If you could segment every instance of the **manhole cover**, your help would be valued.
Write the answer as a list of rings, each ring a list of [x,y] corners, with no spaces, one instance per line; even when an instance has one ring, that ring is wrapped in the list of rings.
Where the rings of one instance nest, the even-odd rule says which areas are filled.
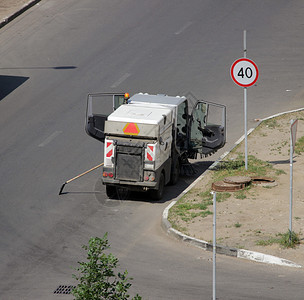
[[[72,291],[75,287],[76,289],[76,286],[68,285],[60,285],[54,292],[54,294],[71,294]]]
[[[252,183],[256,185],[269,186],[276,186],[277,184],[273,178],[261,176],[253,176],[255,177],[251,177],[252,181]]]
[[[248,185],[251,181],[252,179],[250,177],[244,176],[229,176],[231,177],[226,177],[224,180],[224,182],[228,183],[239,184],[243,184]]]
[[[227,183],[223,181],[219,181],[212,183],[212,190],[220,192],[231,191],[235,191],[239,190],[243,188],[243,184],[239,184]]]

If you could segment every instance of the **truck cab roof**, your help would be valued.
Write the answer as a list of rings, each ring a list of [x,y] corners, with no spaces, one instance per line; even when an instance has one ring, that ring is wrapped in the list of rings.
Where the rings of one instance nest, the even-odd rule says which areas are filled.
[[[172,122],[172,110],[167,107],[161,106],[156,106],[152,108],[146,106],[135,104],[129,104],[122,105],[116,110],[108,116],[108,121],[121,122],[136,122],[144,124],[154,124],[154,125],[163,123]],[[166,122],[164,122],[164,117],[166,118]]]
[[[162,94],[152,95],[145,93],[137,93],[130,98],[128,102],[130,104],[138,104],[143,103],[145,106],[147,103],[152,104],[166,106],[172,106],[176,107],[187,99],[183,95],[182,97],[178,96],[169,96]]]
[[[125,122],[138,122],[144,124],[159,124],[165,123],[172,122],[172,113],[180,103],[184,102],[187,98],[178,96],[176,97],[164,95],[162,94],[154,95],[139,93],[134,95],[128,100],[128,104],[122,105],[111,114],[108,117],[108,121]],[[164,121],[164,117],[167,119]]]

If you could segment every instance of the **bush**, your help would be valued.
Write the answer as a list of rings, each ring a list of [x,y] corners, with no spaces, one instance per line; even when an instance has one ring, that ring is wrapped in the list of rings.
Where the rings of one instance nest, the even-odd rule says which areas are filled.
[[[298,246],[300,243],[300,239],[298,234],[297,234],[293,231],[287,230],[289,231],[283,234],[279,234],[278,236],[280,236],[280,243],[283,247],[288,248],[295,248],[297,244]]]
[[[123,273],[115,274],[114,270],[118,265],[118,259],[112,254],[105,254],[104,251],[110,248],[108,243],[107,234],[105,234],[103,238],[94,237],[89,240],[88,246],[84,245],[81,247],[87,251],[87,262],[79,262],[80,267],[76,270],[80,273],[79,276],[73,275],[74,278],[80,282],[72,292],[76,300],[98,300],[102,299],[117,300],[124,300],[130,297],[127,292],[131,285],[128,281],[133,279],[127,277],[128,273],[127,270]],[[137,295],[131,299],[140,300],[140,296]]]

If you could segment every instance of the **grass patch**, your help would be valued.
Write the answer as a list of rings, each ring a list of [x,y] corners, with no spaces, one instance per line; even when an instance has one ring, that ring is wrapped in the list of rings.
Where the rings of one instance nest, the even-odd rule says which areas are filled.
[[[267,240],[260,240],[255,244],[262,246],[267,246],[277,243],[275,244],[279,244],[284,248],[294,248],[298,245],[300,244],[300,239],[299,234],[295,233],[293,230],[291,233],[289,229],[286,233],[280,233],[275,236],[277,237],[272,237]]]
[[[241,190],[236,192],[235,191],[235,195],[234,193],[236,199],[242,200],[247,198],[246,194],[246,190]]]
[[[264,124],[263,125],[268,128],[273,129],[279,127],[279,125],[276,119],[274,118],[264,121]]]
[[[177,216],[183,221],[188,223],[195,218],[200,217],[204,218],[213,213],[207,208],[213,204],[213,196],[210,190],[204,192],[198,193],[192,193],[192,195],[188,195],[188,194],[183,197],[170,209],[168,219],[172,224],[176,224],[175,220]],[[216,202],[222,202],[229,198],[232,194],[225,192],[221,193],[217,193]],[[189,200],[188,197],[191,196],[195,196],[196,197]]]
[[[275,170],[275,175],[278,176],[282,175],[283,174],[287,174],[284,170],[280,169],[276,169],[278,170]]]
[[[295,146],[295,150],[294,148],[295,153],[299,155],[304,152],[304,136],[303,136],[297,140]]]
[[[178,224],[178,220],[189,223],[198,217],[204,218],[212,214],[212,208],[210,211],[209,207],[213,205],[213,196],[211,193],[211,183],[209,183],[207,189],[201,190],[197,188],[190,191],[185,195],[170,209],[168,219],[172,226],[177,229]],[[233,153],[236,158],[232,159],[226,160],[218,164],[218,166],[213,169],[212,176],[212,182],[218,181],[230,176],[265,176],[275,172],[274,168],[267,162],[258,159],[252,155],[248,155],[248,170],[245,170],[244,155],[239,153]],[[235,192],[234,197],[238,199],[246,199],[250,189],[250,185],[243,190]],[[221,202],[225,201],[231,197],[231,193],[227,192],[217,192],[216,197],[217,202]]]
[[[223,161],[215,168],[214,179],[217,180],[221,180],[226,177],[233,176],[264,176],[273,170],[273,166],[269,163],[261,160],[252,155],[248,155],[248,169],[246,170],[245,168],[244,155],[240,153],[236,153],[237,157],[233,159]]]

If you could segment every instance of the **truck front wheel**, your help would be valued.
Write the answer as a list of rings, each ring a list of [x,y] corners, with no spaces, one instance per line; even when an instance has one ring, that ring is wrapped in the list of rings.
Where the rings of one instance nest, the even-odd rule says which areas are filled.
[[[165,178],[163,173],[161,173],[159,180],[159,184],[158,189],[153,190],[151,191],[152,195],[152,198],[155,200],[161,200],[163,196],[164,192],[165,182]]]

